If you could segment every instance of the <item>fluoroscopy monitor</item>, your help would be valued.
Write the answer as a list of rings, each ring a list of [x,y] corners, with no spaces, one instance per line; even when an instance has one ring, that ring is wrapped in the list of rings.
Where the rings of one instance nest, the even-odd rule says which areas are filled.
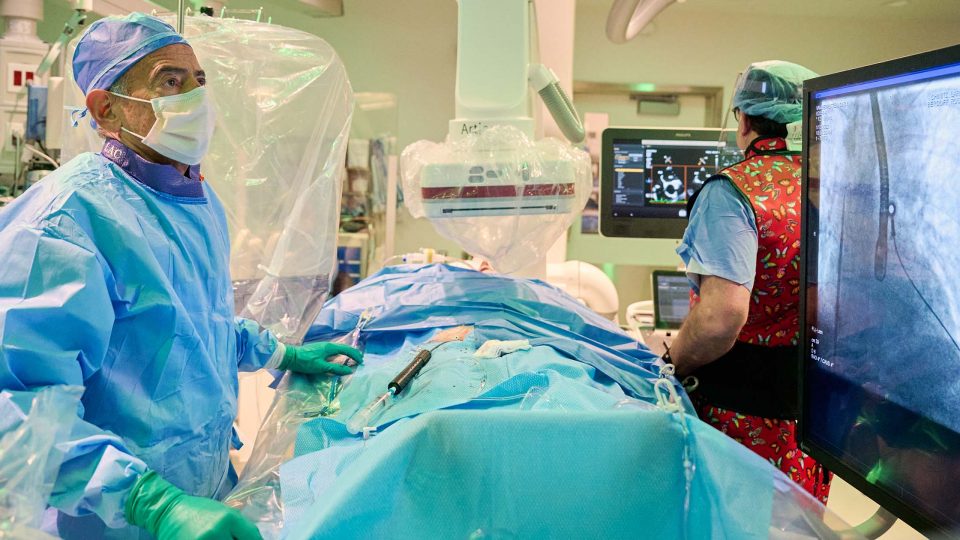
[[[801,339],[803,400],[800,429],[803,448],[831,470],[915,528],[935,537],[960,535],[960,231],[960,46],[953,47],[814,79],[804,85],[804,236]]]
[[[742,154],[735,144],[735,131],[705,128],[700,129],[634,128],[607,128],[603,134],[601,152],[600,199],[600,231],[603,236],[645,238],[682,238],[687,221],[687,201],[712,176],[720,170],[741,160]]]

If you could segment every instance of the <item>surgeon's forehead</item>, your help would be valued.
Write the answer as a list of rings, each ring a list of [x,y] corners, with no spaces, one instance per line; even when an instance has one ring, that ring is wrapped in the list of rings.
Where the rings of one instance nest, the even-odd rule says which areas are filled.
[[[155,79],[171,72],[178,72],[191,73],[195,76],[203,76],[204,72],[191,47],[184,44],[173,44],[161,48],[149,54],[136,63],[129,71],[130,82],[135,85],[151,85]]]

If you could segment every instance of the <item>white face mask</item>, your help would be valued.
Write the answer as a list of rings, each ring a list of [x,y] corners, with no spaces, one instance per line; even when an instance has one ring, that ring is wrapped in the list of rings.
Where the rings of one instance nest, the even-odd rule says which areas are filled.
[[[177,162],[189,165],[198,165],[208,150],[215,126],[215,110],[205,88],[201,86],[186,93],[169,96],[163,96],[147,100],[119,94],[112,94],[119,97],[151,104],[156,118],[154,125],[146,135],[141,135],[121,127],[122,130],[141,139],[145,145],[162,155]]]

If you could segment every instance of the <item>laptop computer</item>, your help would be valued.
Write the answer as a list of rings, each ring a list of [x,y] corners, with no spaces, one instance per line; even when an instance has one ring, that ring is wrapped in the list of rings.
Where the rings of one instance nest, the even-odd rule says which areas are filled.
[[[654,334],[671,337],[679,330],[690,309],[690,284],[685,272],[656,270],[652,273],[653,289]]]
[[[667,271],[657,270],[652,273],[653,300],[634,304],[628,310],[638,307],[642,310],[639,314],[642,318],[644,313],[643,304],[652,304],[652,326],[638,327],[634,330],[639,334],[639,340],[643,343],[655,354],[662,356],[670,346],[676,334],[689,312],[690,292],[690,285],[685,273],[681,271]]]

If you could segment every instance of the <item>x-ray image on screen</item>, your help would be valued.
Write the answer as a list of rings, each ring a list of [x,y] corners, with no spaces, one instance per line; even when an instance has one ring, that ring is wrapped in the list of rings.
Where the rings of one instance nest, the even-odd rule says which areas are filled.
[[[807,399],[826,404],[807,417],[807,429],[815,443],[830,450],[868,479],[921,509],[940,523],[960,523],[960,352],[960,73],[928,80],[915,80],[851,92],[824,93],[816,98],[809,165],[812,186],[808,234],[808,284],[811,288],[807,352],[812,361],[807,371]]]
[[[818,296],[835,298],[834,312],[818,313],[818,327],[827,334],[818,349],[830,355],[839,372],[853,375],[864,369],[874,370],[867,379],[878,382],[884,393],[903,406],[928,410],[934,419],[960,432],[960,289],[957,272],[960,267],[960,94],[960,80],[953,79],[925,84],[922,88],[897,88],[823,101],[820,125],[823,144],[820,156],[820,222],[837,225],[821,231],[819,242]],[[924,351],[929,360],[908,367],[903,360]],[[957,102],[951,107],[942,96],[953,89]]]

